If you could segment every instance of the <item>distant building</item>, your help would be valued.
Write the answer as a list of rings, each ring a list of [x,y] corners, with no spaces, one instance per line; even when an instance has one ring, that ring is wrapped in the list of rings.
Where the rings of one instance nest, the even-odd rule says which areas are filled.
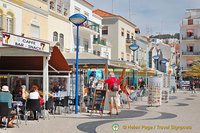
[[[191,65],[193,61],[198,60],[200,56],[200,9],[187,9],[185,13],[185,17],[182,20],[180,26],[180,61],[182,68],[183,66],[183,71],[187,71]]]

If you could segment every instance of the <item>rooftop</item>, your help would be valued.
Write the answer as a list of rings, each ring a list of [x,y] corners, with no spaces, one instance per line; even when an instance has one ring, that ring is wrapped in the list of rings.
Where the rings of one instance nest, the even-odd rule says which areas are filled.
[[[81,0],[84,2],[93,7],[95,6],[93,5],[87,1],[85,0]]]
[[[105,17],[119,17],[123,19],[129,23],[134,26],[137,26],[135,24],[129,21],[123,17],[119,15],[117,15],[104,11],[100,9],[97,9],[92,12],[104,18]]]

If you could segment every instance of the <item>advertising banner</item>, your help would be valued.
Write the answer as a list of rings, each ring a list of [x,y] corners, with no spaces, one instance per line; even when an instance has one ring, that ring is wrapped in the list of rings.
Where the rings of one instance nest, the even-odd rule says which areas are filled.
[[[152,106],[160,106],[161,104],[161,90],[163,86],[163,77],[149,77],[149,93],[148,100],[148,104]]]

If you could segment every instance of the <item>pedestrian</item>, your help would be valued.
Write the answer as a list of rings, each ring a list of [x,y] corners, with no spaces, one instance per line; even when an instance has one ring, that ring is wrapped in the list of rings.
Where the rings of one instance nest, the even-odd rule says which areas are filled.
[[[116,108],[116,112],[117,110],[116,115],[120,114],[119,113],[118,108],[118,93],[120,86],[119,80],[116,78],[115,77],[114,73],[112,72],[109,73],[110,78],[105,80],[98,80],[105,83],[108,83],[109,88],[107,89],[109,90],[108,95],[109,99],[110,111],[108,114],[112,115],[113,101]]]
[[[192,91],[192,93],[196,93],[195,86],[195,82],[193,82],[191,87]]]

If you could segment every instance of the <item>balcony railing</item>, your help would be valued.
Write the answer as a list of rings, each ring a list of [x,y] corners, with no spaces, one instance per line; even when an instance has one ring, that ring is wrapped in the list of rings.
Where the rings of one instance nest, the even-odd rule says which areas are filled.
[[[200,52],[182,52],[182,55],[199,55],[200,57]]]
[[[200,40],[200,37],[194,36],[190,36],[192,37],[182,37],[182,40]]]
[[[132,38],[126,38],[126,43],[135,43],[135,40]]]
[[[94,38],[93,43],[94,44],[100,44],[106,46],[106,39],[100,38],[102,39],[96,38]]]
[[[88,20],[80,26],[88,28],[94,31],[99,33],[99,24],[96,23],[92,21]]]

